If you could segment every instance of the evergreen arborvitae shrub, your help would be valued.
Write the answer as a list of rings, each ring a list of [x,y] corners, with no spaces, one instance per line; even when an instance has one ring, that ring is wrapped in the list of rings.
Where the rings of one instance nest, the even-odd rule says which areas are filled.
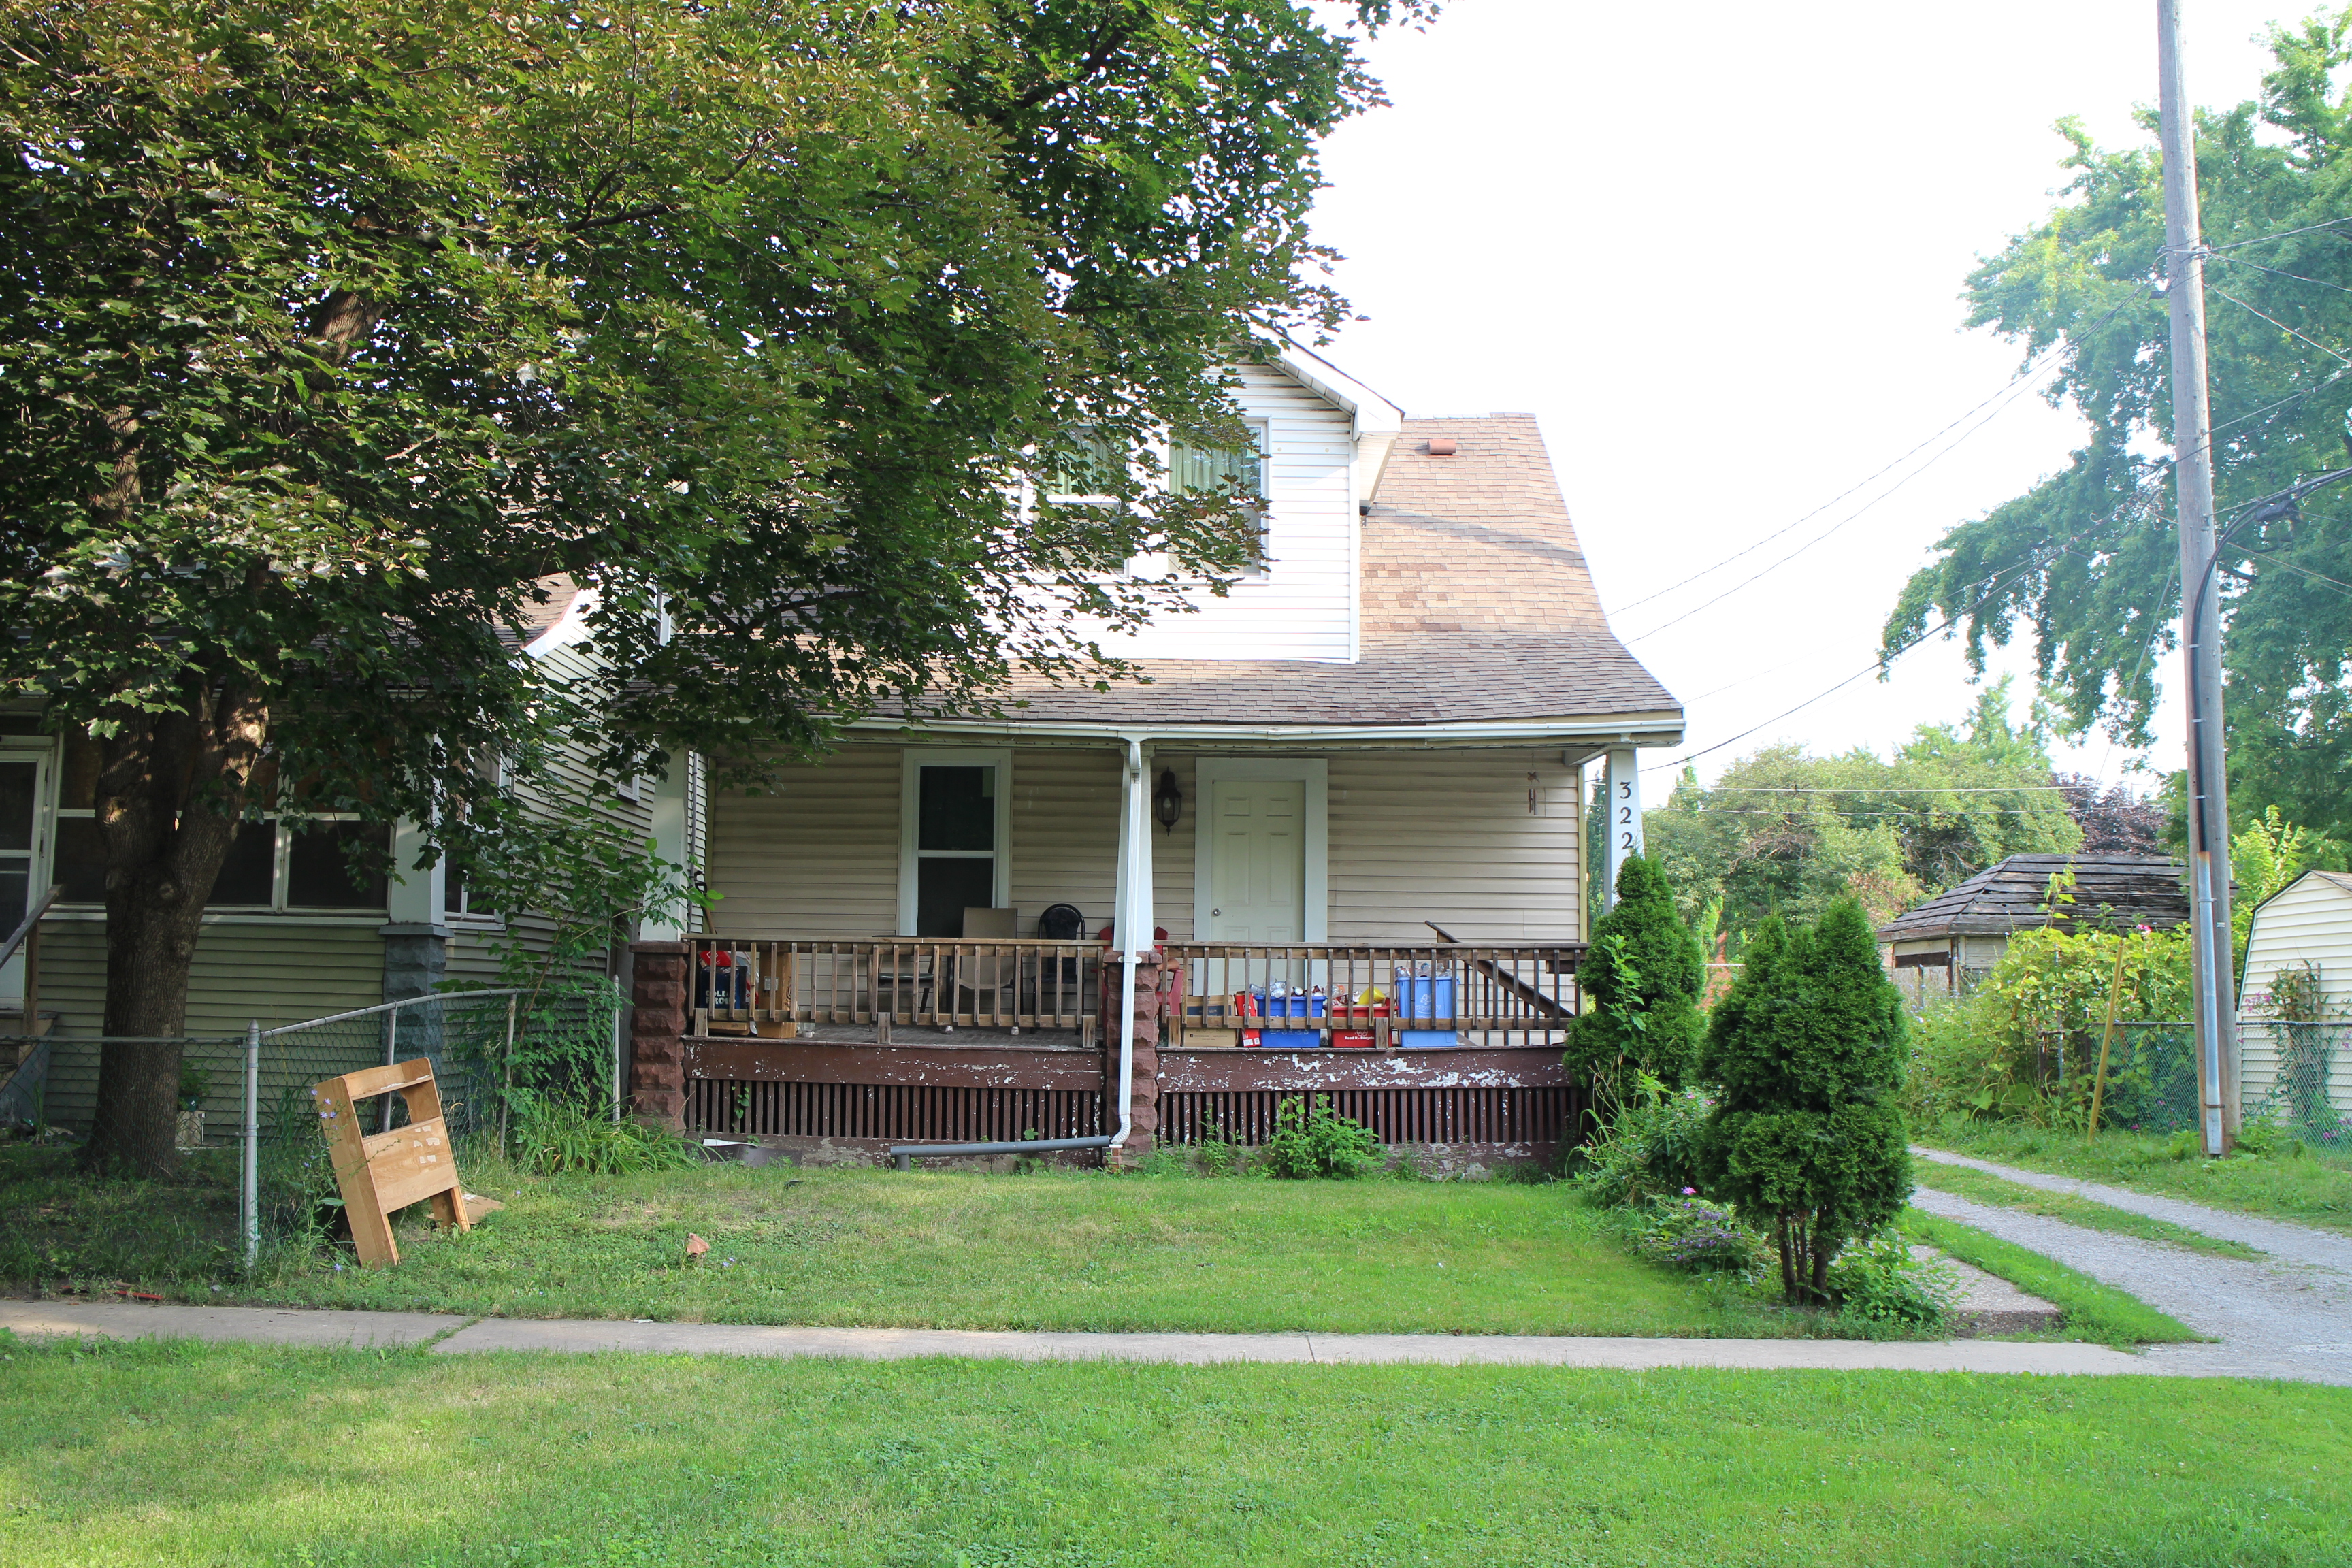
[[[1897,1099],[1905,1058],[1906,1016],[1898,992],[1884,973],[1871,925],[1857,902],[1845,898],[1831,905],[1817,925],[1783,933],[1777,921],[1767,922],[1747,946],[1741,974],[1711,1019],[1698,1071],[1717,1089],[1717,1101],[1698,1141],[1697,1162],[1706,1192],[1733,1201],[1745,1219],[1772,1232],[1780,1251],[1784,1289],[1790,1300],[1829,1299],[1829,1266],[1847,1241],[1880,1229],[1901,1209],[1910,1190],[1910,1162]]]
[[[1577,976],[1586,1004],[1572,1031],[1569,1062],[1590,1079],[1605,1112],[1630,1100],[1638,1070],[1648,1072],[1672,1089],[1693,1078],[1706,1024],[1697,1004],[1705,985],[1705,959],[1697,939],[1678,913],[1664,873],[1654,859],[1638,856],[1627,858],[1617,879],[1618,903],[1594,923],[1592,942]]]

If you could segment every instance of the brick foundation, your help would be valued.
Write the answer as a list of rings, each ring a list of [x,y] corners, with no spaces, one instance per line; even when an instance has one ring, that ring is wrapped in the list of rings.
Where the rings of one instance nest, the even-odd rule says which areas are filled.
[[[631,1112],[635,1121],[677,1131],[682,1130],[685,1103],[685,1058],[681,1039],[685,1020],[688,948],[685,942],[641,942],[634,944],[629,1088]]]
[[[1160,1018],[1170,1006],[1173,974],[1164,968],[1160,949],[1139,952],[1136,975],[1134,1042],[1132,1064],[1130,1128],[1126,1142],[1105,1151],[1108,1163],[1126,1163],[1150,1153],[1157,1142]],[[1117,1103],[1119,1061],[1119,1032],[1115,1016],[1123,987],[1121,957],[1116,953],[1105,958],[1100,973],[1106,1131],[1116,1131],[1118,1109]]]

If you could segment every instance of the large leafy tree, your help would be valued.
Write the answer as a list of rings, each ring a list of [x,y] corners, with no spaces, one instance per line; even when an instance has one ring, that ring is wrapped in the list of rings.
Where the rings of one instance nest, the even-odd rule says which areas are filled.
[[[1349,38],[1284,0],[710,0],[584,7],[523,1],[0,0],[8,158],[0,167],[0,688],[102,743],[96,819],[107,866],[109,1036],[176,1035],[202,908],[242,819],[331,808],[421,822],[478,883],[505,879],[507,906],[614,860],[591,826],[520,808],[559,742],[628,774],[693,746],[744,774],[883,705],[931,712],[983,707],[1018,668],[1089,680],[1118,674],[1090,638],[1169,605],[1178,577],[1225,578],[1245,562],[1255,522],[1238,492],[1168,496],[1150,483],[1157,438],[1238,439],[1223,370],[1273,334],[1337,320],[1304,230],[1318,135],[1378,96]],[[171,1047],[120,1045],[105,1052],[91,1159],[152,1169],[170,1162]],[[593,587],[602,681],[553,686],[500,635],[558,574]],[[1084,458],[1116,507],[1035,504],[1036,477]],[[1360,26],[1430,9],[1418,0],[1364,0]],[[1143,555],[1168,563],[1159,580],[1119,570]]]
[[[2232,812],[2241,821],[2272,803],[2335,837],[2352,837],[2352,806],[2339,783],[2352,754],[2352,694],[2346,689],[2346,655],[2352,643],[2352,490],[2315,493],[2297,518],[2256,521],[2247,504],[2346,461],[2352,379],[2352,220],[2345,215],[2352,165],[2352,100],[2340,86],[2352,14],[2272,33],[2275,61],[2259,100],[2198,120],[2197,152],[2205,240],[2217,488],[2225,535],[2221,578]],[[1971,319],[2055,360],[2048,395],[2084,416],[2089,438],[2063,469],[1940,540],[1938,560],[1911,578],[1885,628],[1890,651],[1913,640],[1937,616],[1963,626],[1969,658],[1981,668],[1986,647],[2030,632],[2039,671],[2077,731],[2104,721],[2126,743],[2144,744],[2182,605],[2171,512],[2162,163],[2153,146],[2103,149],[2070,121],[2067,201],[1969,278]]]
[[[1687,772],[1664,806],[1645,814],[1646,843],[1664,866],[1688,918],[1696,922],[1709,905],[1718,903],[1727,933],[1748,932],[1775,912],[1789,919],[1815,919],[1841,896],[1858,896],[1874,920],[1886,920],[1925,893],[1943,889],[2011,854],[2074,851],[2084,836],[2052,773],[2045,710],[2034,700],[2022,724],[2011,719],[2011,684],[2004,678],[1981,692],[1963,724],[1923,724],[1889,758],[1863,748],[1834,757],[1815,757],[1792,743],[1769,747],[1735,763],[1710,786]]]

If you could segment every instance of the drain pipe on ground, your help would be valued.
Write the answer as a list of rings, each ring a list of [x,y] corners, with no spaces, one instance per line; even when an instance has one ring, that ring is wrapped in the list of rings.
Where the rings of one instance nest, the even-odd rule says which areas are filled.
[[[1119,879],[1122,900],[1115,918],[1122,963],[1119,1058],[1117,1097],[1118,1128],[1114,1134],[1071,1138],[931,1145],[894,1145],[889,1151],[895,1168],[909,1171],[913,1159],[1123,1147],[1131,1129],[1132,1079],[1136,1024],[1134,1008],[1137,965],[1150,921],[1151,898],[1141,868],[1149,849],[1144,764],[1139,739],[1128,735],[1123,804],[1122,861]]]

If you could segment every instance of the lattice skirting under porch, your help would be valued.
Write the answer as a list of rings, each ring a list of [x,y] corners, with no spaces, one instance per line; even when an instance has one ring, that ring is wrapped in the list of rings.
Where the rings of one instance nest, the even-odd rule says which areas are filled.
[[[692,1131],[737,1136],[894,1141],[914,1142],[984,1142],[1095,1136],[1105,1132],[1101,1093],[1090,1090],[742,1081],[700,1079],[689,1080],[686,1121]]]
[[[1578,1098],[1574,1089],[1555,1087],[1511,1088],[1424,1087],[1395,1089],[1320,1090],[1338,1113],[1363,1123],[1385,1144],[1554,1144],[1573,1134]],[[1213,1135],[1249,1147],[1264,1143],[1276,1131],[1276,1109],[1281,1100],[1304,1099],[1304,1092],[1285,1089],[1162,1093],[1159,1100],[1161,1142],[1193,1144]]]
[[[1109,1131],[1100,1093],[1088,1090],[772,1082],[699,1079],[688,1082],[686,1124],[696,1131],[735,1136],[913,1142],[984,1142],[1092,1136]],[[1397,1144],[1552,1145],[1574,1135],[1579,1097],[1570,1088],[1427,1088],[1325,1090],[1338,1112],[1365,1123],[1382,1142]],[[1257,1089],[1163,1093],[1159,1100],[1160,1142],[1192,1145],[1215,1135],[1240,1145],[1261,1145],[1275,1132],[1279,1102],[1303,1098],[1303,1091]]]

